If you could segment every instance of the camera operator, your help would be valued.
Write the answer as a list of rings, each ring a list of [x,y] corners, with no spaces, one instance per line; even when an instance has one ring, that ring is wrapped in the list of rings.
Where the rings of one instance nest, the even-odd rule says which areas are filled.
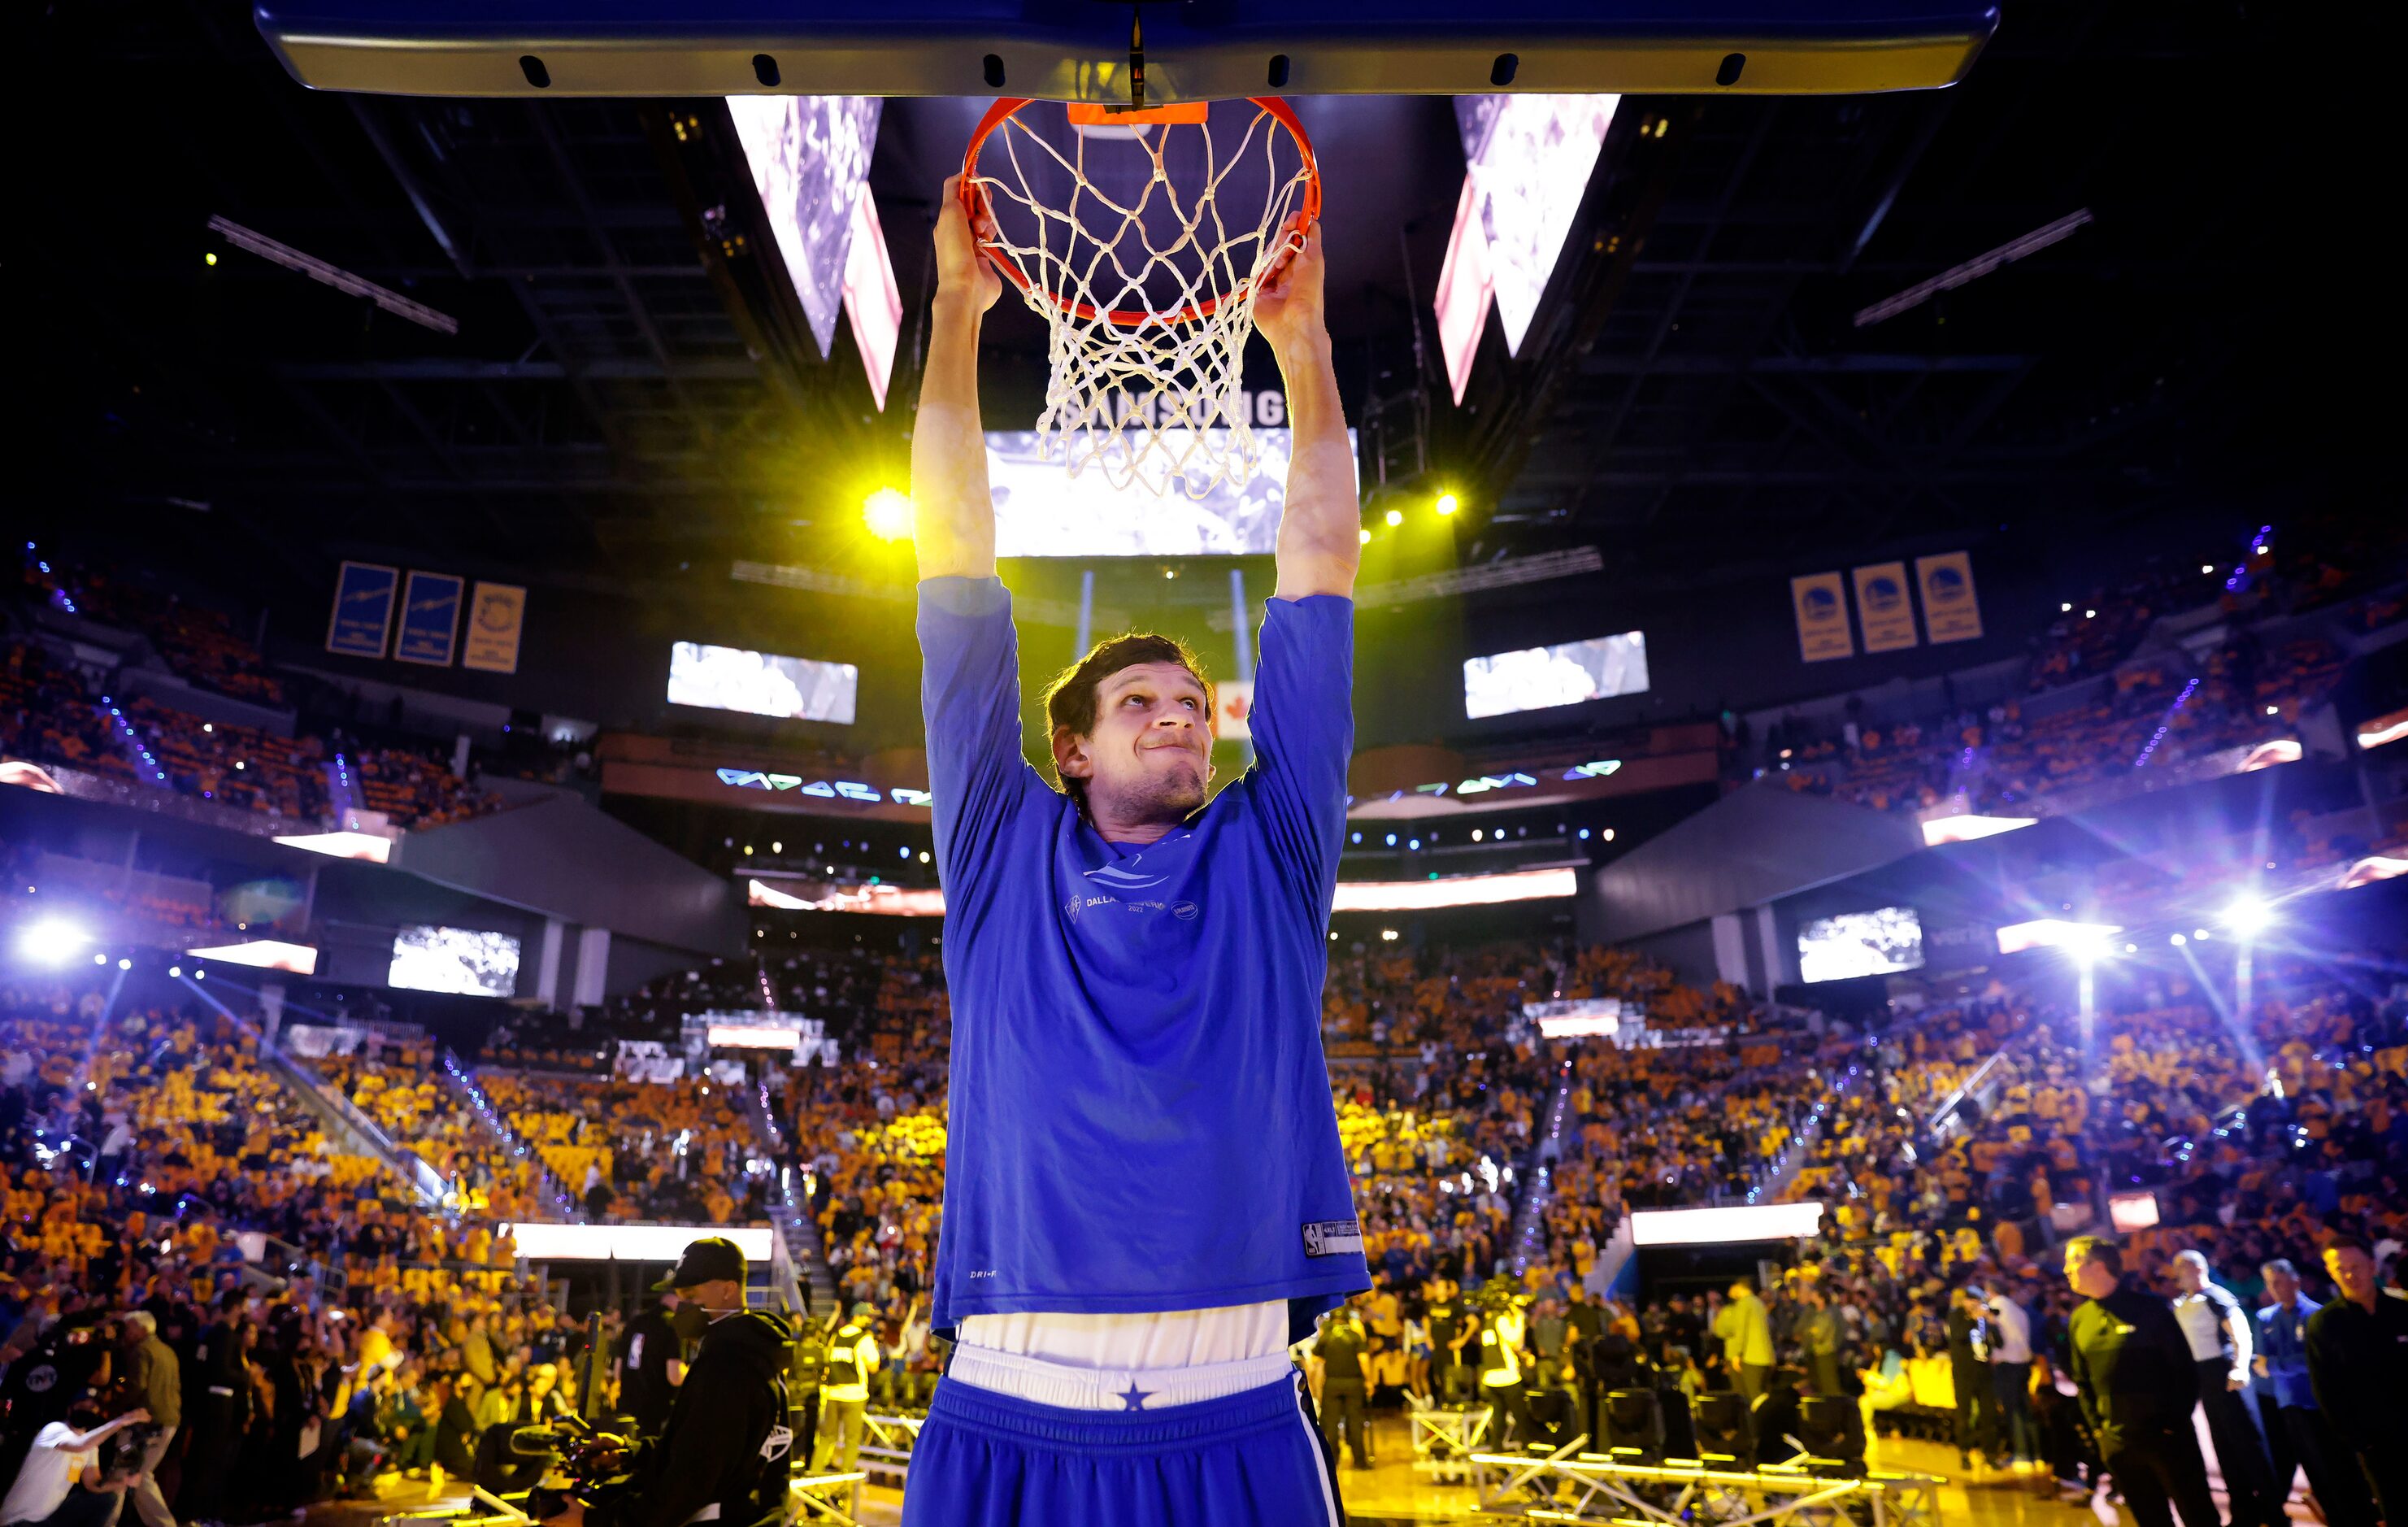
[[[745,1310],[746,1263],[740,1249],[729,1239],[708,1237],[690,1243],[671,1275],[654,1291],[676,1290],[679,1303],[670,1318],[681,1339],[700,1342],[657,1439],[609,1440],[596,1461],[607,1474],[625,1473],[626,1488],[589,1506],[573,1502],[552,1520],[574,1527],[681,1527],[701,1521],[749,1527],[783,1519],[792,1440],[785,1385],[787,1327],[777,1316]]]

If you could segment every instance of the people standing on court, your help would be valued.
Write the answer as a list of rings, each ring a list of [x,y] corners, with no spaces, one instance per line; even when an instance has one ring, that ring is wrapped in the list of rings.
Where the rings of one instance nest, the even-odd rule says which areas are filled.
[[[1465,1404],[1472,1398],[1476,1374],[1471,1362],[1478,1350],[1474,1341],[1479,1320],[1452,1281],[1442,1277],[1432,1280],[1427,1312],[1433,1396],[1440,1405]]]
[[[1945,1327],[1956,1410],[1955,1437],[1962,1466],[1974,1471],[1985,1466],[1998,1443],[1994,1384],[1989,1371],[1986,1307],[1970,1287],[1957,1289],[1949,1297]]]
[[[251,1388],[245,1356],[254,1335],[240,1289],[227,1289],[219,1296],[214,1319],[203,1329],[195,1343],[194,1418],[177,1504],[187,1522],[222,1522],[227,1507],[226,1485],[249,1420]]]
[[[821,1380],[821,1406],[812,1462],[813,1472],[852,1471],[858,1457],[870,1379],[883,1361],[876,1333],[875,1305],[864,1299],[852,1304],[848,1320],[830,1337]]]
[[[1840,1347],[1844,1334],[1842,1320],[1823,1289],[1809,1285],[1801,1292],[1804,1308],[1799,1317],[1794,1333],[1805,1357],[1807,1373],[1813,1393],[1831,1397],[1842,1393]]]
[[[2172,1304],[2197,1367],[2200,1398],[2229,1501],[2232,1527],[2285,1527],[2283,1502],[2276,1494],[2264,1442],[2245,1400],[2253,1363],[2253,1327],[2248,1314],[2231,1293],[2214,1282],[2205,1256],[2196,1249],[2185,1249],[2174,1256],[2173,1274],[2181,1292]]]
[[[2303,1295],[2297,1269],[2287,1259],[2275,1259],[2260,1269],[2272,1303],[2256,1312],[2255,1387],[2271,1450],[2277,1498],[2287,1498],[2294,1468],[2303,1469],[2328,1527],[2373,1527],[2374,1510],[2362,1476],[2318,1408],[2308,1371],[2304,1328],[2322,1305]]]
[[[1323,1433],[1333,1462],[1340,1459],[1341,1436],[1356,1469],[1370,1469],[1373,1465],[1368,1436],[1367,1333],[1353,1305],[1342,1305],[1326,1316],[1313,1346],[1309,1372],[1316,1397]]]
[[[654,1434],[662,1428],[685,1371],[683,1347],[672,1325],[671,1313],[677,1306],[677,1294],[672,1289],[649,1302],[627,1326],[617,1351],[621,1408],[634,1419],[640,1433]]]
[[[1989,1367],[2002,1445],[2011,1452],[2013,1468],[2019,1474],[2031,1469],[2039,1456],[2038,1433],[2030,1401],[2030,1380],[2033,1354],[2029,1316],[2003,1282],[1991,1290],[1974,1290],[1983,1304],[1989,1336]]]
[[[1525,1376],[1526,1318],[1511,1295],[1484,1289],[1484,1308],[1477,1335],[1480,1397],[1492,1410],[1485,1439],[1492,1448],[1530,1440],[1538,1427],[1529,1407]]]
[[[1713,1333],[1721,1343],[1724,1360],[1735,1387],[1751,1406],[1769,1389],[1775,1355],[1768,1311],[1750,1283],[1742,1278],[1730,1285],[1730,1301],[1714,1316]]]
[[[2363,1242],[2339,1241],[2324,1248],[2324,1260],[2339,1294],[2307,1320],[2304,1343],[2309,1374],[2317,1405],[2356,1456],[2381,1517],[2394,1527],[2408,1520],[2408,1301],[2379,1287],[2375,1262]]]
[[[173,1350],[158,1338],[156,1318],[147,1310],[133,1310],[122,1317],[120,1347],[123,1361],[125,1388],[150,1417],[150,1432],[138,1472],[126,1490],[143,1527],[177,1527],[157,1481],[157,1469],[165,1457],[180,1425],[182,1383],[179,1360]]]
[[[2086,1299],[2070,1320],[2071,1373],[2102,1458],[2140,1527],[2171,1527],[2178,1511],[2185,1527],[2224,1527],[2213,1498],[2190,1417],[2197,1401],[2198,1372],[2186,1339],[2167,1301],[2123,1283],[2121,1249],[2103,1237],[2081,1236],[2067,1243],[2063,1266],[2070,1286]]]

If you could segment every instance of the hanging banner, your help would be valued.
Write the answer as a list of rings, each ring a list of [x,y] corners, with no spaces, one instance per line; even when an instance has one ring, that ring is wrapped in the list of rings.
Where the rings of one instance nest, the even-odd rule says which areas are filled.
[[[431,666],[450,666],[453,659],[465,581],[459,576],[411,570],[408,575],[399,628],[393,654],[397,660]]]
[[[476,583],[460,662],[465,669],[509,674],[517,670],[525,607],[525,587],[480,582]]]
[[[1904,563],[1896,561],[1856,568],[1853,573],[1857,612],[1865,653],[1871,654],[1916,646],[1918,640]]]
[[[332,653],[378,659],[384,657],[399,576],[395,568],[346,561],[341,563],[325,646]]]
[[[1852,656],[1855,651],[1841,573],[1832,571],[1792,578],[1792,594],[1802,661],[1814,662]]]
[[[1969,554],[1961,551],[1916,558],[1916,576],[1921,593],[1927,640],[1934,644],[1978,640],[1984,632]]]

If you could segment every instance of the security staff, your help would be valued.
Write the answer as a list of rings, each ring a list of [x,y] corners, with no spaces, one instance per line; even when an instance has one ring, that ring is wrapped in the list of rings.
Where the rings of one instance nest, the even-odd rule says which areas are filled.
[[[1312,1348],[1312,1373],[1326,1445],[1333,1462],[1340,1457],[1341,1435],[1357,1468],[1368,1469],[1373,1466],[1367,1435],[1366,1410],[1368,1392],[1365,1356],[1369,1339],[1353,1305],[1341,1305],[1327,1317]]]
[[[246,1296],[238,1289],[227,1289],[218,1299],[215,1320],[204,1328],[195,1344],[196,1386],[185,1467],[175,1507],[186,1520],[214,1523],[223,1519],[227,1502],[226,1487],[250,1419],[251,1385],[246,1356],[256,1339],[246,1307]]]
[[[622,1337],[617,1356],[620,1372],[620,1405],[634,1420],[640,1434],[656,1434],[663,1428],[685,1370],[682,1345],[674,1328],[672,1313],[679,1304],[677,1293],[668,1290],[645,1306],[628,1325]]]
[[[780,1317],[745,1310],[746,1260],[732,1240],[710,1236],[689,1244],[669,1277],[654,1288],[679,1295],[671,1321],[681,1340],[698,1341],[693,1363],[676,1393],[658,1440],[618,1440],[604,1462],[629,1474],[626,1491],[591,1508],[574,1503],[552,1520],[579,1527],[681,1527],[713,1521],[727,1527],[757,1527],[783,1519],[792,1442],[784,1378],[788,1330]]]
[[[2187,1342],[2166,1300],[2123,1285],[2120,1249],[2102,1237],[2083,1236],[2067,1243],[2064,1264],[2068,1282],[2086,1298],[2070,1320],[2071,1367],[2082,1405],[2104,1460],[2141,1527],[2172,1527],[2171,1504],[2187,1527],[2221,1527],[2190,1417],[2198,1400],[2198,1372]]]
[[[856,1465],[868,1394],[868,1382],[882,1361],[875,1324],[875,1307],[869,1301],[858,1301],[852,1306],[848,1321],[829,1339],[821,1381],[821,1405],[812,1455],[812,1470],[849,1472]]]
[[[2286,1498],[2295,1469],[2303,1469],[2329,1527],[2374,1527],[2376,1516],[2362,1475],[2316,1405],[2304,1342],[2307,1324],[2323,1306],[2303,1295],[2297,1268],[2286,1259],[2278,1258],[2264,1263],[2260,1273],[2272,1303],[2257,1311],[2254,1367],[2279,1491]]]
[[[2356,1455],[2381,1517],[2395,1527],[2408,1520],[2408,1454],[2401,1440],[2408,1434],[2408,1301],[2391,1297],[2379,1287],[2373,1257],[2360,1241],[2336,1241],[2322,1255],[2338,1294],[2306,1323],[2303,1345],[2313,1390],[2319,1407]]]
[[[2197,1366],[2200,1398],[2229,1497],[2232,1527],[2287,1527],[2284,1503],[2288,1486],[2277,1494],[2265,1442],[2244,1399],[2253,1367],[2254,1328],[2248,1313],[2229,1291],[2214,1282],[2204,1254],[2186,1248],[2174,1257],[2174,1275],[2181,1292],[2172,1305]]]

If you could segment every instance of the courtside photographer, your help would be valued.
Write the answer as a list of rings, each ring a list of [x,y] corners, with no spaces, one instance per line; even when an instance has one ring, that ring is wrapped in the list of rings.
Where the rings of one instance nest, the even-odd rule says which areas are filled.
[[[600,1436],[597,1447],[580,1450],[577,1484],[566,1505],[548,1520],[572,1527],[681,1527],[700,1521],[752,1527],[783,1519],[793,1436],[787,1422],[787,1327],[779,1317],[745,1309],[746,1262],[738,1246],[725,1238],[707,1237],[689,1244],[673,1272],[654,1291],[676,1291],[679,1303],[671,1318],[681,1340],[699,1343],[657,1438]]]

